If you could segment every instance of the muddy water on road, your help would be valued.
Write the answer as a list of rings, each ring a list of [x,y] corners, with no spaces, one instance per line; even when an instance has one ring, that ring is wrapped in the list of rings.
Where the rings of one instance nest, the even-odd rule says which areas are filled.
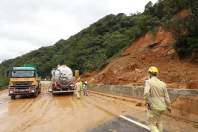
[[[36,98],[26,98],[22,97],[12,101],[8,95],[8,91],[6,90],[0,92],[0,132],[82,132],[89,131],[93,132],[96,130],[103,130],[100,132],[109,131],[120,131],[122,125],[125,130],[130,131],[131,129],[130,127],[126,128],[127,123],[123,122],[119,120],[114,120],[120,115],[126,115],[130,117],[133,117],[142,121],[146,121],[146,110],[144,106],[138,108],[135,103],[123,101],[107,97],[94,94],[91,94],[87,97],[83,96],[80,100],[75,97],[71,95],[61,96],[52,96],[48,91],[50,83],[48,82],[42,82],[42,93]],[[197,127],[189,123],[177,120],[170,117],[163,117],[165,129],[171,132],[197,132]],[[127,125],[131,126],[130,124]],[[117,129],[115,128],[120,127]]]
[[[26,132],[46,132],[44,131],[53,132],[63,132],[67,131],[74,132],[80,132],[87,131],[88,128],[94,127],[108,120],[112,119],[112,115],[100,110],[92,104],[89,103],[89,99],[84,97],[80,100],[76,99],[73,95],[59,96],[52,96],[48,91],[48,84],[45,82],[42,86],[42,93],[36,98],[18,98],[15,100],[10,100],[7,94],[7,90],[0,92],[0,132],[19,132],[23,131]]]

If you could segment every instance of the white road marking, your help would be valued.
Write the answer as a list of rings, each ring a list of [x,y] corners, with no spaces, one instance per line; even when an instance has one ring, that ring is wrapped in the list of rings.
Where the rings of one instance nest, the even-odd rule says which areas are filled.
[[[147,126],[143,124],[133,120],[125,116],[121,115],[119,117],[130,122],[135,124],[146,129],[150,131],[150,128]]]

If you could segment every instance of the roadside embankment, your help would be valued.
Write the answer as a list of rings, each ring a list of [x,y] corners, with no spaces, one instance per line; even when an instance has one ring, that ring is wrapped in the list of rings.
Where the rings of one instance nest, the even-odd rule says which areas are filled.
[[[171,99],[172,105],[171,103],[172,109],[173,109],[171,114],[168,114],[168,115],[178,119],[182,119],[182,120],[191,122],[198,123],[198,111],[197,113],[198,105],[198,90],[196,89],[173,89],[169,88],[168,91]],[[104,93],[109,95],[113,95],[117,98],[121,97],[121,99],[124,97],[129,98],[128,102],[129,100],[130,102],[130,98],[143,99],[143,95],[144,87],[142,86],[134,86],[116,85],[91,85],[89,89],[89,90]]]

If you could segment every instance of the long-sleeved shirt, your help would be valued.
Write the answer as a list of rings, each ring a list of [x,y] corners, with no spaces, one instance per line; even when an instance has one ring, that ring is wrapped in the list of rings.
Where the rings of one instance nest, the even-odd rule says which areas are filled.
[[[158,79],[157,77],[154,77],[150,78],[151,79],[145,81],[144,97],[146,101],[146,102],[150,104],[151,109],[158,110],[166,110],[167,108],[170,104],[170,99],[167,91],[166,84]]]
[[[82,87],[82,82],[80,82],[82,81],[78,82],[75,84],[76,90],[77,91],[79,91],[77,92],[81,91]]]

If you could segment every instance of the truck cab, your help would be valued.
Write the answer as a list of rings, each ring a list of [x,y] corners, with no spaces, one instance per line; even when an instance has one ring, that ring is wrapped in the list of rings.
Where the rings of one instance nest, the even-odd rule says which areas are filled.
[[[21,67],[13,67],[11,71],[10,72],[9,90],[9,96],[11,96],[11,99],[15,99],[16,95],[34,96],[35,97],[41,92],[40,79],[38,76],[37,71],[35,67],[28,67],[25,66]]]

